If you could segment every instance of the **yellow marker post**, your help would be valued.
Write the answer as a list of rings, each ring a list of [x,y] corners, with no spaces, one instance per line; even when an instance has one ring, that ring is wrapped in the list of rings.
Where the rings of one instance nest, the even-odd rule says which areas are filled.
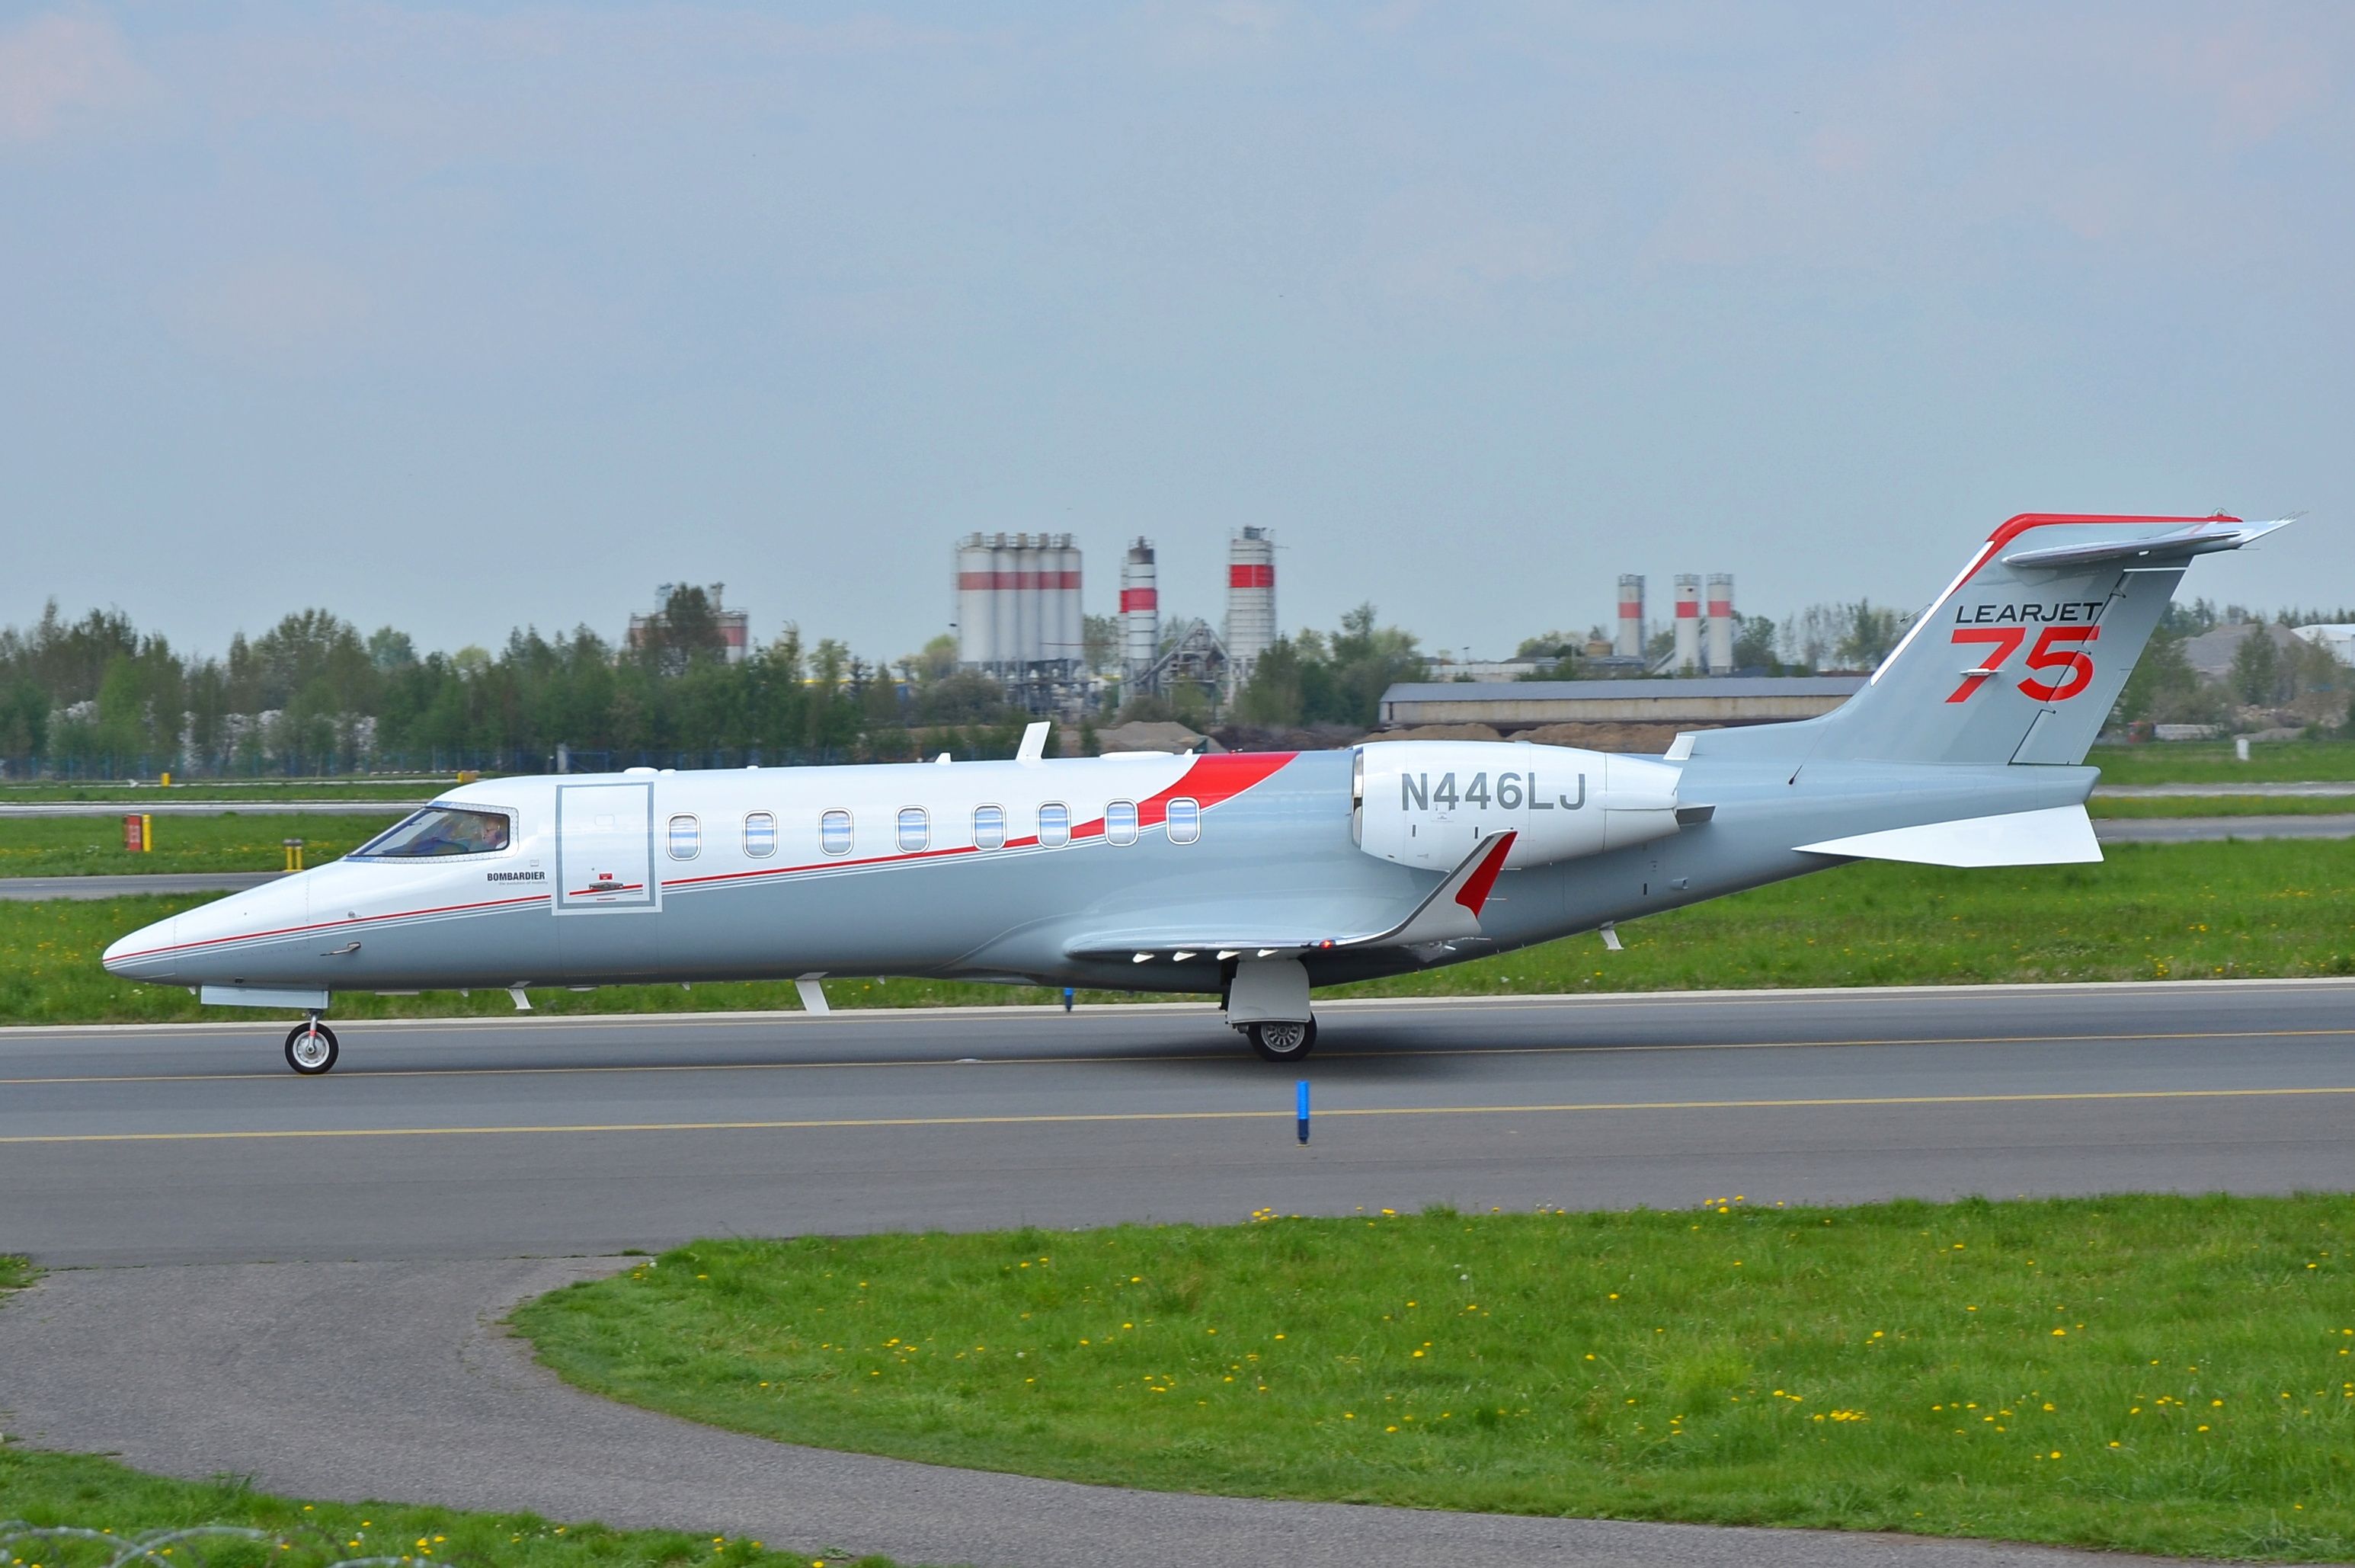
[[[168,771],[163,773],[160,776],[160,787],[168,788],[172,786],[172,775]]]
[[[288,873],[304,870],[304,851],[305,840],[299,837],[289,837],[282,841],[284,851],[284,869]]]
[[[148,814],[142,814],[140,817],[140,849],[142,853],[152,852],[154,842],[153,816]]]

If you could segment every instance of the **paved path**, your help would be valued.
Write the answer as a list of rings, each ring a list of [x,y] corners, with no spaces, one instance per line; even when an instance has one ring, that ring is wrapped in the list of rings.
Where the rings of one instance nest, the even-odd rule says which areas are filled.
[[[40,877],[0,877],[0,900],[25,901],[56,899],[93,900],[123,896],[236,891],[266,884],[287,873],[284,872],[173,873]]]
[[[2318,781],[2314,782],[2163,784],[2098,784],[2093,793],[2096,798],[2208,798],[2243,796],[2307,798],[2355,796],[2355,781]]]
[[[2094,818],[2095,837],[2103,843],[2173,843],[2273,838],[2338,839],[2355,837],[2355,814],[2321,814],[2303,816],[2117,818]]]
[[[662,1247],[704,1234],[1241,1219],[1263,1204],[1306,1213],[1446,1200],[1465,1208],[1677,1206],[1731,1190],[1757,1200],[1854,1201],[1891,1196],[2346,1188],[2355,1168],[2355,981],[1786,991],[1328,1005],[1317,1052],[1301,1071],[1261,1063],[1201,1005],[559,1019],[547,1016],[343,1026],[343,1064],[315,1081],[288,1072],[274,1022],[0,1031],[0,1243],[54,1264],[488,1258]],[[1294,1141],[1293,1083],[1310,1079],[1317,1115],[1307,1148]]]
[[[293,815],[380,816],[389,820],[427,805],[426,799],[404,800],[346,799],[334,800],[225,799],[219,800],[150,799],[128,796],[119,801],[0,801],[0,818],[67,817],[115,817],[136,813],[162,816],[189,816]]]
[[[39,1445],[117,1453],[138,1468],[192,1477],[233,1470],[276,1492],[355,1499],[398,1499],[744,1536],[799,1548],[886,1552],[910,1564],[963,1563],[1027,1568],[1345,1568],[1423,1563],[1612,1568],[2120,1568],[2149,1560],[1904,1538],[1514,1518],[1124,1491],[782,1445],[601,1401],[562,1386],[497,1326],[511,1305],[621,1260],[415,1264],[308,1264],[101,1270],[57,1274],[0,1311],[0,1405],[11,1432]]]

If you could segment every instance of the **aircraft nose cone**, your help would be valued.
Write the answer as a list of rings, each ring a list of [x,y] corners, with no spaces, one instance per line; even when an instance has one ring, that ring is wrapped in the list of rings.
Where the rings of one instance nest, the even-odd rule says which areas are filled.
[[[179,916],[175,915],[131,933],[110,944],[101,955],[101,964],[109,973],[126,978],[141,978],[169,975],[175,967],[173,947]]]

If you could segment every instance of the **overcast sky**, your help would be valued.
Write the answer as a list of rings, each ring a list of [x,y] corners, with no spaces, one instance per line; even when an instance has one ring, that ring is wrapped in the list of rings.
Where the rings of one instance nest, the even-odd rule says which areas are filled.
[[[1752,613],[1838,597],[1925,602],[1995,522],[2025,509],[2311,514],[2245,558],[2200,565],[2188,590],[2260,602],[2355,602],[2355,8],[2341,5],[1314,6],[1234,0],[1202,5],[0,5],[0,623],[113,604],[199,652],[312,603],[448,647],[584,622],[612,636],[664,580],[722,581],[765,640],[785,621],[890,658],[945,628],[952,539],[967,529],[1068,528],[1086,550],[1088,609],[1114,607],[1120,547],[1139,532],[1160,544],[1164,610],[1219,615],[1226,533],[1247,522],[1277,530],[1282,623],[1325,625],[1364,598],[1438,647],[1499,655],[1528,633],[1609,621],[1616,576],[1726,570]]]

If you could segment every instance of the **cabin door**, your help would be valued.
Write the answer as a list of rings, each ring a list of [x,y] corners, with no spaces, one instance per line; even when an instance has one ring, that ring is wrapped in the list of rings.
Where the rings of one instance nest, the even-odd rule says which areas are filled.
[[[559,883],[555,908],[561,913],[616,912],[658,909],[659,889],[655,873],[653,803],[651,783],[559,785],[557,794]]]

